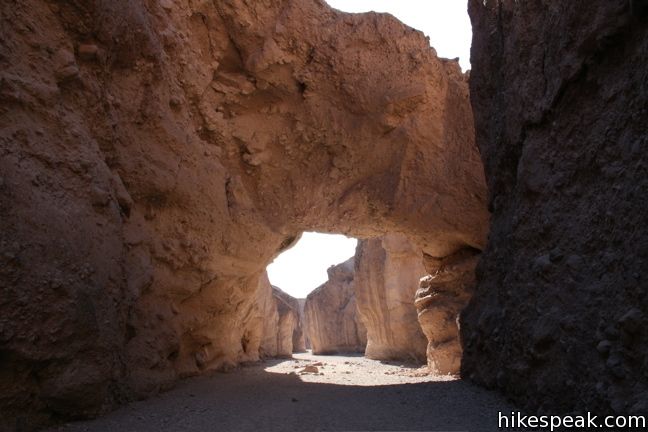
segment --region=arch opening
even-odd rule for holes
[[[328,277],[326,270],[331,266],[345,261],[354,255],[357,244],[357,239],[338,234],[329,234],[313,232],[304,232],[291,248],[284,251],[267,266],[268,277],[271,284],[280,288],[291,296],[300,299],[305,299],[308,294],[327,281]]]

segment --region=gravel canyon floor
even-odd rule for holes
[[[96,420],[67,424],[49,431],[71,432],[138,431],[366,431],[496,431],[498,411],[510,412],[513,408],[497,395],[463,381],[448,377],[429,376],[416,366],[375,361],[359,356],[318,356],[308,353],[294,354],[293,359],[274,360],[243,367],[231,373],[219,373],[209,377],[199,377],[184,381],[174,389],[149,400],[133,403]],[[308,365],[317,367],[317,373],[303,372]]]

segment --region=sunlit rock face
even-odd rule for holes
[[[365,238],[391,232],[407,234],[427,254],[441,258],[465,247],[483,248],[488,228],[483,172],[474,142],[467,81],[456,62],[438,59],[424,36],[385,14],[340,14],[318,1],[241,2],[237,0],[134,2],[99,0],[76,2],[27,0],[0,3],[0,319],[0,405],[6,426],[43,424],[51,420],[96,415],[134,397],[144,397],[172,385],[177,379],[258,359],[263,334],[262,279],[266,265],[305,230],[337,232]]]
[[[260,322],[255,322],[250,328],[262,330],[260,342],[256,343],[252,340],[245,341],[251,351],[257,350],[261,358],[272,357],[289,357],[295,352],[305,351],[302,317],[298,300],[284,292],[279,288],[270,285],[267,274],[265,274],[260,279],[261,291],[257,297],[262,314]]]
[[[354,287],[354,257],[342,263],[328,268],[328,281],[316,289],[307,296],[304,308],[304,318],[306,329],[314,354],[326,354],[359,352],[364,353],[367,342],[366,330],[358,315]]]
[[[427,341],[417,319],[417,313],[414,303],[414,297],[421,277],[427,273],[423,265],[423,257],[419,248],[403,235],[389,234],[380,238],[359,241],[356,254],[356,268],[354,284],[356,300],[360,317],[367,330],[367,345],[365,355],[370,358],[384,360],[405,360],[425,362]]]
[[[279,336],[283,349],[278,352],[277,355],[286,356],[291,356],[292,353],[305,351],[305,345],[302,318],[298,299],[295,298],[284,292],[279,288],[273,286],[273,293],[279,314]]]
[[[302,331],[302,335],[304,343],[303,349],[306,350],[311,349],[311,344],[309,336],[307,330],[305,319],[305,315],[304,311],[306,299],[301,297],[298,301],[300,315],[301,319]],[[297,344],[298,348],[296,351],[301,351],[301,347]]]
[[[478,286],[474,297],[463,316],[461,329],[464,348],[462,375],[477,382],[500,390],[530,410],[549,412],[646,413],[648,409],[648,283],[648,242],[646,200],[648,193],[648,170],[646,128],[648,121],[646,66],[648,59],[648,11],[645,1],[597,0],[586,2],[489,1],[472,0],[468,3],[474,31],[472,50],[471,95],[475,116],[477,140],[485,165],[493,220],[489,243],[477,268]]]

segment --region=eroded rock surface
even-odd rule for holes
[[[358,316],[354,288],[354,257],[342,263],[328,268],[328,281],[316,289],[307,296],[304,308],[306,331],[310,340],[313,354],[324,354],[364,352],[367,342],[366,329]]]
[[[310,337],[309,339],[305,322],[305,316],[304,309],[306,300],[307,299],[303,298],[298,299],[299,310],[302,327],[302,333],[304,341],[304,350],[311,349]]]
[[[279,288],[273,286],[273,295],[276,300],[280,317],[280,334],[286,336],[286,341],[290,341],[289,348],[280,354],[289,356],[295,352],[301,352],[305,351],[305,344],[302,319],[300,309],[299,300],[286,293]],[[282,345],[288,346],[287,342]]]
[[[284,292],[279,287],[271,286],[266,273],[260,278],[260,289],[264,291],[257,296],[262,314],[262,321],[251,326],[252,329],[262,329],[262,337],[260,343],[254,343],[254,340],[246,340],[246,351],[258,350],[260,358],[273,357],[289,357],[295,352],[300,352],[305,350],[301,315],[298,300]]]
[[[417,313],[414,303],[414,296],[418,287],[419,279],[427,273],[423,265],[421,249],[410,242],[406,236],[395,234],[389,234],[380,238],[359,241],[356,253],[356,268],[354,282],[355,294],[359,315],[367,330],[367,345],[365,354],[368,358],[383,360],[397,359],[425,362],[427,341],[417,320]]]
[[[428,341],[427,346],[427,363],[431,373],[444,375],[449,374],[458,374],[460,370],[462,354],[460,339],[460,314],[471,298],[475,288],[475,269],[479,256],[476,250],[465,249],[449,257],[439,260],[428,256],[425,260],[426,268],[430,274],[421,278],[414,302],[418,313],[418,321]]]
[[[475,296],[463,316],[464,357],[461,374],[479,383],[501,390],[520,404],[545,412],[584,411],[646,414],[648,395],[648,284],[648,243],[646,201],[648,194],[648,144],[646,137],[648,86],[648,30],[646,1],[602,0],[587,2],[489,1],[473,0],[469,2],[473,28],[471,88],[478,142],[485,163],[493,221],[489,244],[477,269],[478,285]]]
[[[407,234],[432,256],[446,256],[466,246],[483,247],[488,227],[482,167],[475,147],[466,78],[455,61],[439,60],[423,35],[384,14],[340,14],[318,1],[241,2],[237,0],[134,2],[95,0],[84,2],[27,0],[0,4],[0,398],[4,423],[29,427],[55,419],[95,415],[133,397],[143,397],[172,385],[177,379],[259,358],[254,345],[263,338],[259,286],[266,265],[305,230],[331,231],[366,237],[392,231]]]

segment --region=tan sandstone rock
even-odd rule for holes
[[[273,286],[273,296],[275,297],[279,314],[279,319],[280,337],[286,341],[281,344],[289,348],[282,351],[279,355],[289,355],[295,352],[301,352],[305,351],[305,343],[304,338],[302,316],[298,300],[281,290],[280,288]]]
[[[425,362],[427,341],[418,322],[416,309],[414,305],[414,296],[418,287],[419,279],[427,273],[423,265],[423,258],[420,248],[410,242],[406,236],[395,234],[389,234],[384,237],[360,241],[356,254],[356,269],[354,283],[356,300],[360,318],[367,329],[367,341],[366,356],[375,359],[398,359]]]
[[[426,266],[431,274],[420,280],[420,287],[416,292],[415,303],[421,328],[428,340],[427,349],[427,361],[430,372],[437,374],[456,374],[460,373],[462,350],[459,336],[460,326],[459,315],[466,306],[474,291],[476,283],[475,278],[475,269],[479,256],[478,252],[467,249],[443,260],[436,260],[427,256]]]
[[[354,257],[342,263],[328,268],[329,280],[308,295],[304,309],[306,326],[314,354],[328,354],[348,352],[364,352],[366,344],[366,330],[359,318],[356,306],[354,287]]]
[[[306,365],[300,372],[300,374],[312,373],[315,374],[319,373],[319,370],[317,366],[313,365]]]
[[[304,350],[311,349],[311,345],[307,330],[304,311],[306,299],[301,297],[298,301],[299,308],[302,327],[302,333],[304,341]]]
[[[266,273],[260,280],[261,289],[265,291],[259,296],[261,309],[263,310],[263,321],[251,328],[262,328],[262,337],[260,343],[255,346],[259,351],[260,357],[290,357],[293,352],[305,351],[301,317],[297,300],[280,289],[270,285]],[[253,343],[252,349],[256,348]]]

